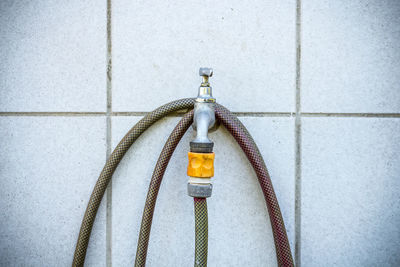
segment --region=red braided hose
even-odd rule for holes
[[[216,117],[228,130],[238,143],[246,155],[253,167],[257,175],[267,205],[273,232],[278,264],[283,267],[290,267],[294,265],[288,240],[283,220],[277,199],[275,195],[271,180],[261,154],[257,146],[245,127],[231,112],[221,105],[216,104],[215,111]],[[165,167],[162,172],[158,171],[162,164],[166,166],[177,144],[175,139],[172,145],[165,145],[163,150],[160,155],[149,186],[148,195],[143,214],[141,228],[139,238],[135,263],[135,267],[145,266],[152,219],[154,212],[155,204],[159,188],[164,175]],[[175,128],[170,138],[182,135],[183,127],[177,127],[184,119]],[[175,131],[180,131],[180,134],[175,133]]]
[[[215,111],[216,117],[226,128],[232,135],[240,146],[246,155],[254,169],[258,178],[259,183],[263,192],[268,210],[273,233],[276,250],[278,265],[284,267],[294,266],[294,265],[284,223],[280,209],[272,184],[266,165],[257,146],[245,127],[231,112],[221,105],[217,104]]]
[[[136,139],[149,127],[156,121],[169,113],[180,109],[193,108],[194,99],[182,99],[167,104],[157,109],[145,117],[133,127],[121,141],[115,149],[106,164],[94,188],[87,207],[82,223],[77,243],[72,266],[83,266],[91,232],[98,208],[105,191],[114,171],[126,152]],[[221,122],[232,134],[248,157],[257,174],[267,205],[274,236],[277,256],[279,266],[294,266],[283,220],[267,169],[260,153],[255,143],[246,129],[237,118],[221,105],[216,104],[216,116]],[[150,187],[162,181],[163,172],[153,175]],[[144,227],[150,229],[154,208],[146,211],[147,215],[149,226]],[[147,247],[150,231],[148,232],[138,245]],[[162,153],[159,158],[166,156]],[[183,127],[178,127],[180,132]],[[153,179],[158,180],[153,183]],[[186,122],[187,124],[187,117],[185,117]],[[171,148],[167,150],[171,152]],[[144,267],[145,261],[142,263]],[[154,205],[149,203],[150,206]],[[143,227],[142,223],[141,232]]]

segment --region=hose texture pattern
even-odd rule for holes
[[[216,104],[215,111],[216,117],[228,130],[238,143],[246,155],[253,167],[257,175],[261,188],[263,192],[269,214],[274,237],[278,266],[285,267],[294,266],[289,243],[280,209],[266,165],[258,148],[251,136],[243,124],[230,111],[220,104]],[[140,235],[146,238],[140,238],[139,241],[138,246],[147,248],[150,236],[151,220],[142,220]],[[152,218],[154,213],[155,202],[157,195],[153,196],[150,200],[149,197],[146,202],[146,206],[150,206],[154,208],[151,210],[145,208],[143,215],[143,218]],[[158,184],[152,181],[149,187],[149,192],[159,192],[152,186]],[[143,265],[135,265],[138,266],[145,266],[145,255],[140,254],[140,258],[144,260]],[[162,177],[154,176],[153,173],[153,178],[162,180]],[[152,201],[154,203],[148,205],[147,201]],[[163,153],[161,153],[160,158],[164,157]],[[147,234],[141,234],[143,230]],[[136,257],[136,263],[139,261],[137,261],[138,255]]]
[[[137,267],[145,266],[148,248],[148,244],[154,211],[157,197],[165,171],[173,153],[182,137],[193,122],[193,110],[191,110],[179,122],[169,137],[164,146],[156,164],[151,180],[143,213],[141,226],[136,254],[135,265]]]
[[[185,109],[192,109],[194,104],[194,99],[189,98],[171,102],[158,108],[147,115],[134,126],[125,136],[117,146],[107,161],[94,188],[82,221],[73,261],[72,266],[83,266],[90,236],[95,218],[101,201],[111,177],[119,163],[129,148],[144,131],[161,118],[175,111]],[[228,130],[236,140],[248,158],[255,170],[265,198],[273,231],[278,264],[280,266],[294,266],[283,220],[267,169],[261,155],[254,141],[246,129],[236,117],[221,105],[216,104],[216,117]],[[151,181],[149,191],[154,190],[152,197],[147,199],[150,203],[146,202],[146,206],[151,207],[144,211],[144,216],[148,216],[146,220],[142,220],[141,231],[138,246],[142,246],[143,253],[139,253],[142,259],[139,266],[145,266],[146,257],[152,219],[158,190],[153,189],[158,183]],[[164,149],[159,158],[164,158]],[[153,175],[152,180],[158,176]]]
[[[107,161],[97,181],[90,198],[82,222],[77,242],[72,265],[74,267],[81,267],[84,263],[89,240],[95,218],[103,196],[115,170],[121,160],[127,151],[140,135],[154,123],[163,117],[174,111],[185,109],[192,109],[194,104],[194,99],[190,98],[182,99],[171,102],[160,107],[147,115],[142,119],[127,133],[114,150]]]
[[[194,267],[207,267],[208,240],[208,224],[207,203],[206,198],[194,198],[194,203],[195,225],[195,256]]]
[[[244,126],[231,112],[221,105],[217,105],[215,110],[216,118],[220,121],[232,135],[246,155],[254,169],[258,178],[259,183],[263,192],[268,210],[273,233],[276,250],[278,265],[283,267],[290,266],[294,266],[294,265],[284,223],[280,209],[272,184],[266,165],[258,148],[251,136]]]

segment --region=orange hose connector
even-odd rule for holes
[[[188,152],[188,154],[189,162],[187,170],[187,175],[193,177],[205,178],[209,178],[214,176],[214,163],[215,153],[202,153]]]

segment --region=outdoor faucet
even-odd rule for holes
[[[199,75],[202,76],[203,80],[199,88],[198,95],[195,101],[194,107],[194,111],[193,128],[196,132],[196,138],[190,142],[190,147],[192,152],[203,153],[211,153],[213,149],[213,143],[208,137],[208,131],[214,126],[215,122],[215,111],[214,113],[215,103],[216,99],[212,95],[212,87],[210,86],[209,79],[213,74],[213,70],[210,68],[199,68]]]

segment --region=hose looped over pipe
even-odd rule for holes
[[[253,167],[256,173],[265,198],[273,232],[277,258],[278,266],[294,266],[290,248],[283,219],[281,213],[265,163],[257,146],[249,133],[243,124],[228,110],[220,104],[216,104],[215,113],[217,118],[228,130],[238,143],[246,155]],[[165,160],[167,154],[172,154],[176,146],[165,146],[158,159],[150,184],[143,214],[136,255],[135,263],[135,267],[144,267],[146,262],[147,251],[150,234],[152,218],[154,213],[154,209],[157,196],[154,192],[158,192],[163,176],[164,172],[159,172],[157,165],[168,164]],[[194,248],[197,252],[198,247]]]
[[[74,267],[81,267],[84,263],[89,240],[95,218],[103,196],[115,170],[121,160],[127,151],[140,135],[154,123],[163,117],[174,111],[185,109],[192,109],[194,104],[194,99],[189,98],[174,101],[166,104],[153,111],[142,119],[127,133],[114,150],[107,161],[97,181],[90,198],[83,218],[77,242],[72,265]]]
[[[157,109],[146,116],[133,127],[120,142],[111,155],[101,173],[90,198],[82,223],[77,243],[72,266],[83,266],[90,236],[96,214],[105,191],[113,173],[126,152],[136,139],[149,127],[159,119],[176,110],[187,109],[193,108],[194,99],[181,99],[167,104]],[[216,109],[216,116],[221,122],[232,134],[248,157],[256,172],[266,200],[272,226],[278,261],[279,266],[294,266],[286,233],[282,217],[265,164],[256,145],[247,131],[238,119],[222,106],[217,104]],[[152,179],[162,179],[163,173],[161,176],[153,175]],[[149,234],[143,241],[148,243]],[[150,212],[152,218],[154,209]],[[143,227],[143,222],[142,220],[141,232]],[[145,258],[142,267],[145,264]]]
[[[245,127],[230,111],[221,105],[217,104],[215,112],[217,120],[219,120],[231,134],[235,139],[247,157],[255,171],[265,199],[268,210],[273,233],[276,251],[278,266],[294,266],[294,264],[286,231],[284,223],[280,209],[272,184],[267,168],[258,147]]]
[[[182,137],[193,122],[193,109],[182,118],[176,126],[166,142],[158,159],[151,179],[143,213],[141,227],[138,242],[135,263],[135,267],[145,266],[152,222],[155,207],[158,194],[165,171],[173,153]]]

